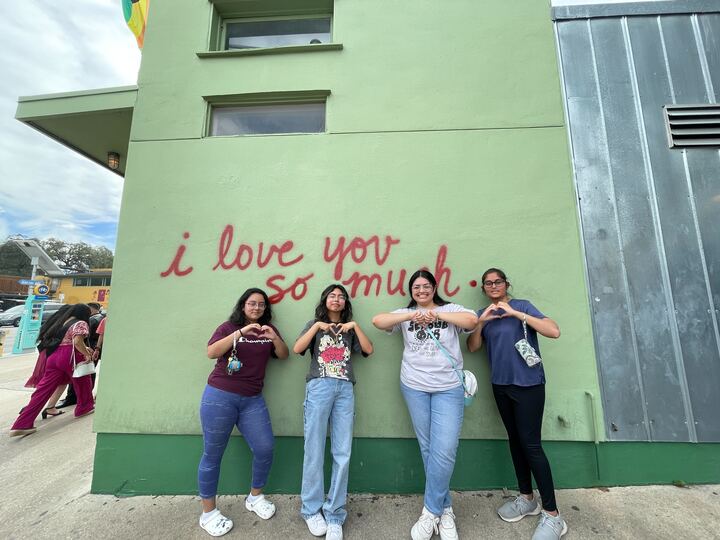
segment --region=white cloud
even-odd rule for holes
[[[0,241],[9,234],[18,233],[42,238],[53,236],[69,241],[81,241],[113,247],[122,190],[122,179],[14,119],[18,96],[23,96],[135,84],[140,60],[135,38],[125,24],[120,0],[75,0],[71,3],[48,0],[3,2],[2,28],[0,32],[0,68],[6,79],[0,89],[0,208]]]

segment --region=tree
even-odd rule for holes
[[[44,240],[36,240],[49,256],[62,269],[68,272],[86,272],[93,268],[112,268],[113,262],[113,252],[103,246],[92,246],[83,242],[70,243],[54,238],[49,238]],[[31,272],[31,264],[29,259],[14,243],[6,242],[0,245],[0,275],[29,276]]]
[[[14,243],[6,242],[0,245],[0,275],[29,277],[31,273],[32,267],[30,260]]]
[[[48,255],[63,269],[74,272],[85,272],[92,268],[111,268],[113,264],[113,254],[109,249],[103,246],[92,246],[83,242],[73,243],[68,243],[55,238],[50,238],[39,242]]]

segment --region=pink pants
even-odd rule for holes
[[[47,358],[46,368],[41,380],[37,384],[36,389],[32,395],[29,403],[20,414],[11,429],[28,429],[33,427],[34,421],[43,409],[48,400],[58,386],[72,382],[77,398],[77,405],[74,412],[75,417],[84,415],[94,408],[94,401],[92,395],[92,379],[90,375],[77,378],[72,377],[71,345],[60,346],[52,355]],[[83,359],[82,355],[76,350],[77,359]]]

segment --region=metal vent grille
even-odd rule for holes
[[[671,148],[720,146],[720,104],[700,104],[698,105],[665,105],[664,110],[669,144]]]

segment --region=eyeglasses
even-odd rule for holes
[[[428,283],[428,284],[413,285],[411,289],[413,290],[411,291],[418,291],[422,290],[427,291],[434,289],[433,285]]]
[[[498,279],[494,281],[488,280],[484,281],[483,284],[486,287],[490,288],[494,286],[495,287],[499,287],[507,282],[503,279]]]
[[[253,308],[265,309],[267,305],[263,302],[262,302],[249,301],[245,303],[246,307]]]

